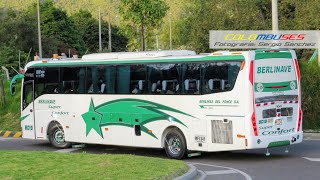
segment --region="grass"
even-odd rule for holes
[[[0,179],[47,179],[126,179],[170,179],[183,174],[189,169],[185,162],[181,161],[166,159],[146,157],[131,155],[115,155],[103,154],[71,153],[66,154],[62,153],[35,151],[0,151]]]
[[[20,80],[18,84],[17,82],[16,91],[16,95],[11,97],[10,92],[10,82],[8,81],[4,81],[4,88],[5,92],[6,104],[5,105],[3,101],[2,103],[2,99],[0,96],[0,130],[4,130],[21,131],[20,122],[20,107],[21,85]]]

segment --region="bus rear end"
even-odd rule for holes
[[[248,138],[247,149],[262,148],[268,148],[282,146],[286,146],[302,142],[303,137],[302,126],[302,118],[300,84],[300,72],[295,52],[286,50],[268,50],[264,51],[256,51],[254,55],[254,59],[250,64],[250,72],[249,79],[252,86],[252,113],[250,127],[252,134]]]

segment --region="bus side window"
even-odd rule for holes
[[[48,68],[39,68],[35,69],[35,98],[36,98],[44,94],[49,94],[58,93],[60,88],[59,85],[59,68],[52,68],[46,67]]]
[[[158,93],[171,95],[175,94],[179,94],[181,88],[179,75],[181,72],[181,68],[180,64],[149,64],[148,67],[148,75],[149,89],[149,93],[153,94],[157,94]]]
[[[23,100],[22,109],[25,109],[32,101],[33,103],[33,83],[27,83],[29,84],[24,84],[23,89]]]
[[[91,66],[87,67],[86,84],[86,93],[98,93],[99,89],[98,85],[99,81],[98,68],[98,66]]]
[[[79,86],[79,81],[83,81],[85,80],[81,79],[81,72],[84,71],[80,69],[84,68],[86,67],[62,67],[61,70],[60,77],[61,75],[61,84],[62,88],[61,93],[71,94],[82,93],[84,93],[80,91],[83,91],[84,88]],[[81,86],[83,84],[81,83],[80,83]]]
[[[186,64],[182,64],[181,73],[181,77],[183,82],[182,85],[182,94],[200,94],[200,66],[201,68],[200,64],[190,63]]]
[[[206,94],[222,92],[231,91],[233,88],[237,78],[240,68],[241,62],[215,62],[211,63],[204,63],[202,66],[202,80],[203,84],[202,89],[202,94]]]
[[[116,94],[130,94],[130,75],[131,75],[130,70],[130,65],[120,65],[116,67],[117,71],[116,72]]]
[[[131,72],[130,78],[131,76],[130,83],[130,88],[131,94],[144,94],[146,91],[146,66],[144,65],[131,65],[130,68],[130,74]]]

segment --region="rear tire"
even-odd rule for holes
[[[187,154],[187,147],[185,138],[182,132],[176,129],[172,129],[166,136],[165,139],[165,149],[166,153],[169,158],[178,159],[183,159]]]
[[[65,136],[64,131],[61,125],[59,124],[53,124],[55,125],[51,126],[48,132],[49,136],[49,140],[52,145],[53,146],[57,148],[61,148],[61,149],[65,148],[69,148],[71,145],[71,143],[65,141]]]

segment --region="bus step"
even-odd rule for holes
[[[76,144],[72,145],[72,148],[84,148],[85,146],[85,144]]]
[[[188,157],[200,156],[202,154],[200,152],[196,152],[194,153],[190,153],[189,152]]]

